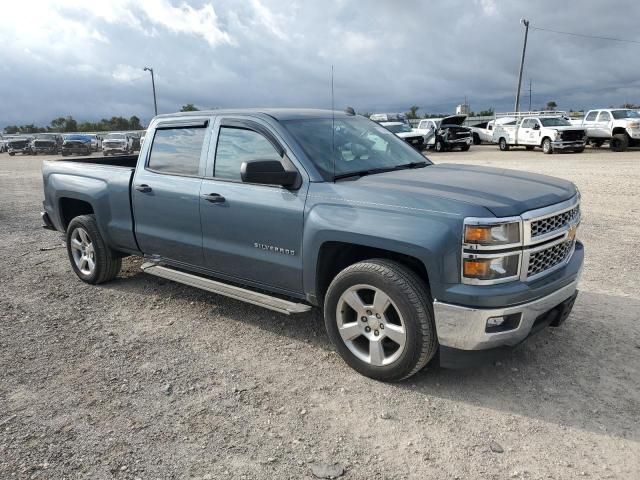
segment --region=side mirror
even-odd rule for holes
[[[533,128],[534,130],[538,130],[540,129],[540,125],[537,123],[535,124],[534,124]]]
[[[241,178],[243,182],[271,185],[279,185],[285,187],[294,187],[297,182],[299,177],[298,172],[292,171],[286,171],[280,161],[274,160],[251,160],[253,161],[243,162],[241,166]]]

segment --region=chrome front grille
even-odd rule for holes
[[[579,205],[570,210],[561,213],[537,220],[531,222],[531,238],[533,239],[564,228],[578,219],[580,215]]]
[[[574,239],[556,244],[548,248],[530,254],[527,272],[527,277],[531,277],[557,266],[564,262],[571,253],[574,246]]]

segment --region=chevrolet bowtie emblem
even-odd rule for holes
[[[577,231],[578,225],[576,224],[570,226],[567,232],[567,240],[569,240],[571,241],[575,239]]]

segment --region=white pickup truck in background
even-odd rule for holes
[[[605,141],[609,141],[610,149],[616,151],[624,151],[630,146],[636,146],[640,145],[640,114],[637,110],[625,109],[622,108],[618,109],[598,109],[588,111],[584,119],[573,121],[573,125],[578,125],[585,129],[590,144],[595,147],[600,147]]]
[[[496,114],[496,123],[493,135],[493,141],[499,145],[500,150],[506,151],[512,146],[523,146],[528,150],[532,150],[536,147],[541,147],[545,154],[550,154],[558,150],[570,150],[577,153],[584,151],[586,140],[585,129],[570,124],[566,112],[556,111],[538,111],[536,112],[511,112],[503,114]],[[516,118],[516,125],[498,124],[498,119],[507,117]]]
[[[496,123],[499,125],[516,125],[517,119],[510,117],[503,117],[498,119],[480,123],[474,126],[469,127],[472,133],[473,145],[479,145],[483,143],[495,143],[493,139],[493,134]]]

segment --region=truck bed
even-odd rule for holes
[[[81,163],[86,163],[131,168],[135,169],[136,165],[137,165],[138,155],[103,156],[97,156],[81,157],[64,157],[57,160],[58,161]]]

